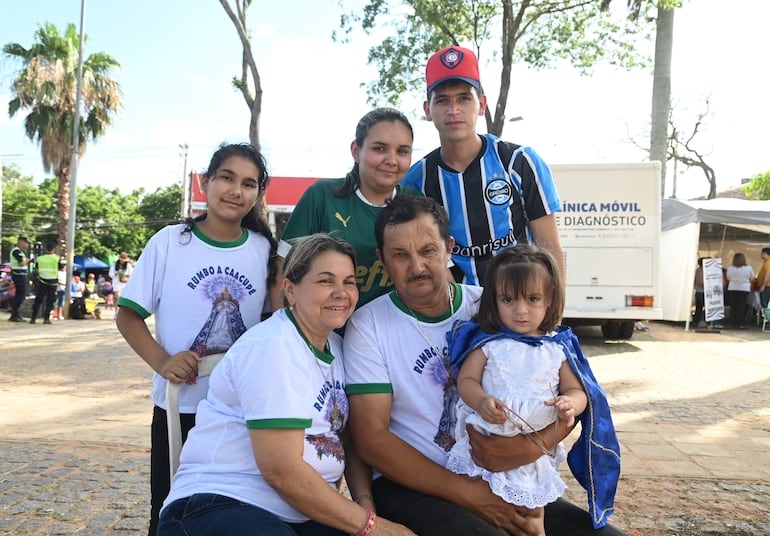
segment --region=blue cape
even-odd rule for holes
[[[606,395],[595,378],[575,336],[568,326],[557,326],[555,334],[543,336],[530,336],[520,335],[504,328],[499,332],[491,334],[483,331],[475,321],[458,320],[446,335],[450,353],[449,357],[453,370],[458,370],[462,362],[471,351],[482,347],[491,341],[503,338],[510,338],[535,346],[543,345],[543,341],[553,341],[561,346],[573,372],[581,383],[588,399],[587,408],[578,418],[581,424],[581,435],[570,450],[567,459],[572,473],[588,494],[588,507],[594,528],[603,527],[614,510],[614,500],[620,473],[620,451]]]

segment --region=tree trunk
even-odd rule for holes
[[[514,19],[512,2],[506,0],[502,2],[503,6],[502,35],[502,44],[501,59],[502,65],[500,90],[493,118],[487,117],[488,132],[501,138],[505,123],[505,112],[510,88],[510,84],[513,56],[513,52],[515,45],[515,35],[516,25]]]
[[[255,96],[251,104],[250,109],[249,138],[250,142],[257,150],[261,151],[260,136],[260,121],[261,113],[262,91],[260,86],[255,89]]]
[[[661,196],[665,197],[665,187],[668,137],[667,130],[671,104],[671,63],[673,44],[674,9],[665,9],[658,7],[655,49],[654,77],[653,82],[650,145],[650,160],[661,162]]]
[[[253,54],[246,21],[247,11],[251,4],[251,0],[236,0],[237,16],[230,5],[228,0],[219,0],[222,6],[235,27],[242,45],[242,71],[240,81],[237,85],[250,112],[249,127],[249,141],[256,149],[261,151],[259,126],[261,111],[262,94],[261,79]],[[253,85],[253,90],[250,89],[249,74]]]

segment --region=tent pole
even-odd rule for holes
[[[723,230],[722,237],[720,245],[719,254],[720,252],[720,258],[724,259],[723,255],[724,251],[723,250],[726,237],[726,232],[727,226],[723,224]]]

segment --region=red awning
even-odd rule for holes
[[[280,177],[272,176],[265,195],[266,205],[295,206],[301,196],[309,186],[322,179],[318,178],[296,177]]]

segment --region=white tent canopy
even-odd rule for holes
[[[756,201],[731,198],[719,198],[705,201],[682,201],[674,199],[662,199],[662,231],[666,231],[692,222],[709,223],[716,223],[750,230],[763,233],[770,234],[770,201]]]
[[[730,227],[734,227],[768,235],[767,245],[770,245],[770,201],[754,201],[731,198],[719,198],[705,201],[682,201],[674,199],[662,199],[662,224],[661,255],[663,282],[663,319],[673,321],[689,321],[692,301],[694,268],[698,255],[701,224],[719,224]]]

